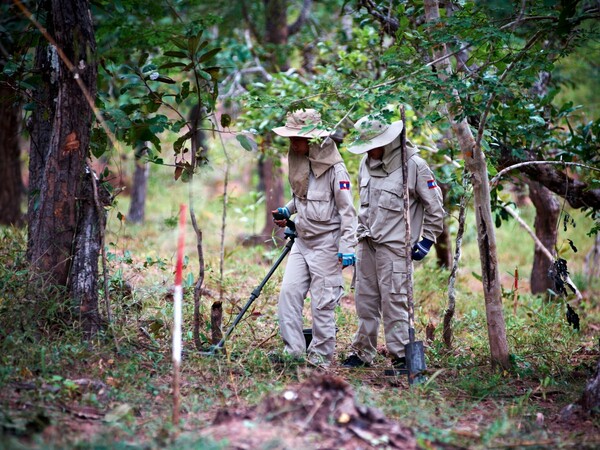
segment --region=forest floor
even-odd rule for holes
[[[213,448],[242,449],[310,449],[422,448],[441,449],[467,448],[556,448],[593,449],[600,447],[600,428],[598,420],[581,414],[576,405],[569,413],[569,398],[576,399],[578,393],[555,390],[540,392],[534,383],[517,381],[507,384],[504,399],[498,397],[479,400],[458,398],[453,391],[438,387],[434,391],[409,386],[405,377],[384,377],[382,368],[351,371],[337,367],[326,371],[306,366],[295,366],[283,370],[292,370],[301,381],[289,383],[282,391],[269,394],[259,404],[249,405],[242,401],[224,408],[219,406],[200,412],[182,411],[180,430],[163,428],[158,435],[154,427],[145,428],[146,422],[154,422],[160,417],[168,423],[171,411],[170,396],[148,398],[140,404],[84,406],[75,401],[51,400],[47,392],[43,401],[31,401],[31,391],[51,388],[27,383],[15,383],[4,386],[0,392],[4,418],[0,438],[0,448],[89,448],[117,448],[115,442],[126,442],[123,448]],[[387,417],[378,408],[362,405],[356,398],[352,384],[365,384],[385,397],[387,389],[394,388],[395,395],[417,389],[418,395],[431,399],[439,396],[450,402],[469,402],[471,406],[463,409],[443,439],[432,438],[431,430],[410,426],[397,419]],[[526,392],[533,392],[528,399],[530,408],[538,412],[513,423],[512,438],[482,440],[512,398],[522,397]],[[106,395],[106,385],[101,381],[77,379],[81,391],[96,390],[99,397]],[[182,394],[201,388],[196,377],[192,374],[182,379]],[[439,374],[438,384],[450,382],[458,373]],[[431,417],[431,426],[443,430],[445,421]],[[156,384],[169,385],[170,377],[166,375],[162,381],[156,379]],[[599,355],[581,355],[586,358]],[[519,434],[527,437],[515,439]],[[122,421],[128,426],[117,425]]]
[[[600,449],[600,418],[583,415],[577,403],[592,368],[600,356],[599,346],[579,346],[570,357],[567,365],[585,369],[570,371],[568,384],[546,386],[537,379],[506,374],[491,382],[491,394],[473,387],[471,391],[455,388],[471,378],[470,383],[486,384],[486,377],[495,377],[488,367],[472,367],[464,372],[455,368],[429,367],[426,384],[410,386],[406,375],[386,376],[387,361],[365,369],[344,369],[337,361],[328,370],[297,362],[271,363],[267,358],[244,365],[252,356],[189,356],[182,366],[180,427],[171,427],[173,410],[171,376],[147,362],[137,367],[137,371],[147,371],[143,387],[135,394],[123,395],[135,389],[116,377],[97,377],[98,369],[106,373],[109,366],[127,365],[126,359],[98,354],[84,361],[74,362],[50,383],[43,383],[31,373],[24,372],[20,378],[31,381],[10,382],[0,387],[1,420],[0,445],[1,449],[76,448],[145,448],[273,449],[456,449],[519,448],[552,449],[557,448]],[[260,396],[248,395],[257,383],[267,383]],[[138,349],[143,351],[149,343],[141,334]],[[401,406],[389,407],[399,400],[405,399]],[[351,299],[346,298],[345,306],[352,309]],[[197,405],[210,398],[209,404]]]

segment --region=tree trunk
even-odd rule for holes
[[[484,294],[492,367],[510,368],[510,364],[505,322],[503,314],[500,279],[498,270],[497,251],[494,223],[491,211],[491,204],[488,173],[484,154],[480,147],[476,145],[476,141],[466,120],[457,122],[451,113],[450,119],[453,130],[457,137],[459,145],[465,161],[465,166],[470,173],[474,191],[473,195],[475,210],[479,251],[482,273],[482,282]],[[425,0],[424,5],[428,22],[436,22],[440,19],[438,0]],[[437,67],[438,76],[444,80],[452,71],[449,57],[441,60]],[[437,60],[447,54],[445,44],[441,44],[434,51],[434,55]],[[460,101],[457,95],[450,111],[460,110]]]
[[[453,260],[451,237],[447,220],[445,219],[442,233],[438,236],[435,248],[438,267],[451,269]],[[447,200],[448,186],[443,183],[438,183],[442,191],[444,204],[447,204]]]
[[[21,209],[21,205],[23,189],[21,174],[20,149],[19,144],[21,113],[21,107],[12,90],[4,84],[0,84],[0,110],[3,111],[0,123],[0,224],[7,225],[20,225],[23,219]]]
[[[529,190],[529,196],[533,203],[536,209],[536,215],[534,224],[536,237],[543,243],[544,247],[552,251],[556,246],[558,229],[557,224],[560,212],[560,204],[549,190],[536,181],[528,180]],[[548,271],[552,265],[552,261],[548,260],[545,254],[536,245],[535,249],[530,281],[530,289],[533,294],[541,294],[546,293],[548,289],[553,289],[554,285],[553,280],[548,275]]]
[[[264,242],[269,239],[274,235],[282,237],[282,232],[280,228],[273,223],[273,219],[271,211],[284,205],[283,192],[283,176],[281,168],[272,157],[266,157],[260,167],[261,171],[260,175],[261,181],[264,186],[266,211],[265,220],[266,222],[261,234],[261,238]]]
[[[145,204],[147,192],[147,187],[149,172],[149,163],[144,160],[146,153],[146,147],[140,148],[135,151],[135,168],[133,178],[131,193],[131,200],[129,210],[127,217],[127,221],[131,223],[143,223],[145,218]]]
[[[269,57],[269,71],[274,72],[285,71],[289,69],[288,53],[283,47],[287,45],[288,39],[287,10],[287,0],[264,0],[265,8],[265,19],[266,29],[265,38],[267,50],[270,52]]]
[[[264,0],[265,7],[266,39],[267,50],[271,52],[267,68],[270,72],[285,71],[289,68],[288,55],[284,48],[288,41],[287,8],[287,0]],[[265,225],[258,239],[262,241],[268,240],[273,234],[282,235],[279,227],[273,223],[271,211],[284,205],[282,172],[280,165],[272,156],[265,155],[263,162],[259,167],[259,176],[265,188]],[[270,145],[270,138],[266,138],[265,149]]]
[[[35,92],[36,108],[34,112],[31,137],[30,174],[30,188],[28,204],[29,233],[27,254],[29,260],[43,278],[59,285],[67,286],[78,229],[79,201],[90,201],[82,188],[85,172],[85,162],[89,155],[92,109],[78,82],[85,86],[91,99],[95,98],[97,71],[97,64],[94,58],[96,47],[88,0],[47,0],[41,3],[41,11],[46,12],[46,29],[69,62],[62,59],[56,47],[43,40],[37,47],[35,59],[35,68],[42,80],[42,87]],[[97,278],[97,271],[91,275]]]
[[[98,264],[102,242],[101,238],[106,216],[100,217],[99,210],[104,214],[104,207],[110,204],[109,192],[102,188],[100,192],[94,193],[94,184],[90,178],[95,175],[91,171],[86,174],[82,188],[82,199],[78,205],[79,216],[75,241],[75,248],[71,272],[70,288],[74,306],[79,309],[81,326],[86,339],[92,338],[101,329],[101,322],[98,307]]]

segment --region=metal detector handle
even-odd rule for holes
[[[252,304],[259,296],[263,288],[285,257],[290,251],[293,245],[295,237],[295,226],[294,222],[288,219],[288,228],[294,229],[294,232],[286,244],[282,252],[260,284],[253,290],[246,304],[238,314],[225,334],[219,342],[215,345],[214,350],[222,348],[224,344]]]
[[[289,239],[293,241],[297,236],[295,224],[291,219],[287,219],[286,222],[286,226],[284,230],[284,236]]]

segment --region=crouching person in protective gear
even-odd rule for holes
[[[311,108],[288,113],[285,126],[274,128],[274,132],[291,140],[288,154],[289,178],[293,197],[286,205],[273,211],[275,224],[283,227],[290,216],[296,214],[294,219],[297,235],[286,265],[278,305],[278,316],[281,336],[285,344],[284,352],[300,357],[306,352],[310,363],[328,366],[332,360],[335,348],[336,332],[334,309],[343,294],[342,267],[355,264],[354,248],[356,244],[356,212],[354,208],[348,172],[334,141],[329,137],[330,133],[322,127],[320,114]],[[307,350],[303,329],[303,305],[309,290],[311,295],[312,331],[312,340]]]
[[[404,125],[401,120],[388,124],[370,115],[360,119],[355,125],[361,136],[348,147],[348,151],[355,154],[365,154],[360,164],[359,173],[360,202],[357,233],[358,238],[355,292],[355,303],[359,322],[357,331],[351,345],[352,352],[341,365],[349,368],[370,366],[376,354],[378,330],[382,318],[387,349],[391,357],[394,369],[406,369],[405,346],[409,340],[408,303],[407,295],[409,283],[407,268],[412,260],[423,260],[443,229],[444,213],[442,195],[431,170],[423,159],[417,155],[415,147],[406,140],[406,157],[408,161],[409,217],[412,237],[407,236],[404,215],[404,186],[401,151],[401,133]],[[412,249],[411,255],[405,254],[409,238]]]

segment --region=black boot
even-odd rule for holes
[[[371,365],[367,363],[366,363],[355,354],[352,354],[346,358],[342,363],[342,367],[349,368],[354,368],[367,367]]]
[[[408,374],[408,370],[406,365],[406,361],[405,357],[393,357],[392,360],[392,369],[386,369],[384,373],[387,376],[393,376],[404,375]]]

